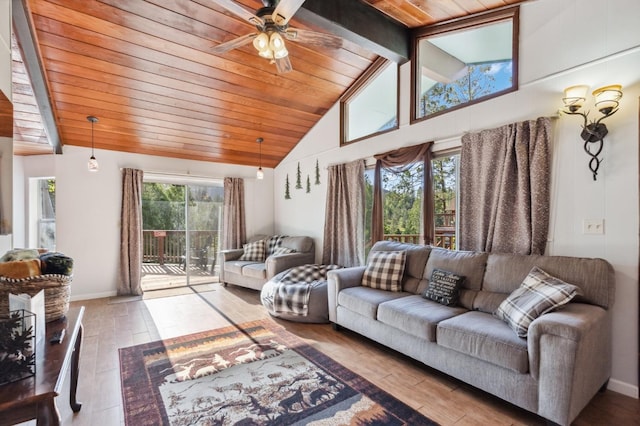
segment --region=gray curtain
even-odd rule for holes
[[[526,254],[544,254],[548,234],[551,132],[550,119],[546,117],[463,135],[462,142],[460,176],[460,226],[459,249]]]
[[[242,178],[234,178],[226,177],[224,181],[223,236],[224,235],[222,249],[232,249],[241,248],[246,240],[246,231],[244,193],[244,182]]]
[[[142,295],[141,280],[141,270],[143,255],[142,251],[143,241],[142,232],[143,228],[142,217],[142,205],[143,171],[123,168],[122,185],[121,232],[120,257],[120,267],[121,277],[117,291],[117,295]]]
[[[423,244],[430,244],[434,243],[434,214],[433,183],[431,165],[431,148],[433,141],[422,144],[398,149],[374,156],[376,163],[374,182],[374,196],[372,214],[371,244],[384,239],[384,234],[382,185],[381,172],[382,168],[393,173],[400,173],[409,169],[417,162],[423,162],[423,204],[422,208]]]
[[[364,207],[365,201],[364,178],[364,160],[358,160],[350,163],[331,166],[328,169],[328,181],[322,264],[335,264],[348,267],[363,265],[365,260],[364,245]]]

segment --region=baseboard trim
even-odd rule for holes
[[[117,295],[117,291],[111,291],[107,292],[97,293],[75,295],[70,297],[70,301],[79,301],[86,300],[112,297]]]
[[[636,399],[639,399],[639,387],[614,379],[610,379],[607,389]]]

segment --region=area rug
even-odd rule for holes
[[[436,424],[408,406],[312,347],[270,320],[263,320],[126,348],[119,349],[123,403],[126,425],[372,425],[432,425]]]

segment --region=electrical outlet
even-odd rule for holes
[[[583,219],[583,234],[604,234],[604,219]]]

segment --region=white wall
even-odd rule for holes
[[[605,140],[604,160],[595,183],[587,166],[589,157],[583,152],[579,118],[565,115],[554,121],[554,158],[552,174],[552,207],[548,254],[606,258],[616,271],[616,300],[613,310],[613,373],[609,388],[638,398],[638,259],[639,255],[638,132],[640,85],[640,32],[637,27],[637,18],[640,14],[640,2],[633,0],[540,0],[522,5],[520,17],[520,91],[409,126],[409,87],[410,65],[401,68],[401,126],[399,130],[339,148],[339,109],[337,104],[328,112],[276,169],[274,179],[276,232],[286,234],[306,234],[315,237],[318,261],[322,249],[327,175],[325,166],[367,157],[395,148],[435,140],[435,151],[455,145],[461,133],[495,127],[512,122],[554,115],[562,105],[561,99],[563,88],[577,84],[589,84],[593,89],[609,84],[622,83],[624,93],[619,112],[605,121],[610,131]],[[294,189],[297,163],[305,176],[312,173],[317,159],[321,167],[321,186],[312,186],[311,193]],[[582,235],[582,219],[605,219],[605,235]],[[284,200],[284,181],[288,173],[291,185],[292,200]]]
[[[1,236],[0,249],[5,249],[7,245],[11,246],[12,218],[13,213],[11,208],[12,192],[11,180],[7,177],[12,175],[13,139],[8,137],[0,137],[0,169],[4,172],[3,177],[0,182],[0,210],[2,218],[0,220],[0,232],[6,235]],[[12,102],[12,80],[11,71],[12,67],[11,52],[11,2],[7,0],[0,0],[0,91]]]
[[[11,69],[12,65],[11,60],[11,17],[12,15],[11,0],[0,0],[0,89],[7,97],[11,102],[12,98],[12,84]]]
[[[28,209],[28,198],[24,194],[29,178],[56,176],[56,234],[57,250],[74,258],[74,277],[71,298],[75,300],[111,296],[116,294],[119,271],[120,219],[121,199],[121,168],[135,168],[150,172],[173,173],[211,178],[240,177],[245,178],[245,195],[248,235],[259,233],[269,234],[273,232],[273,169],[265,169],[265,178],[261,182],[255,179],[256,167],[238,166],[99,150],[94,151],[101,167],[98,173],[89,173],[86,166],[91,150],[79,147],[65,146],[63,155],[52,155],[16,157],[17,166],[14,175],[16,194],[21,187],[22,192],[14,197],[15,209],[24,218]],[[15,220],[15,246],[24,246],[28,239],[24,221]]]

